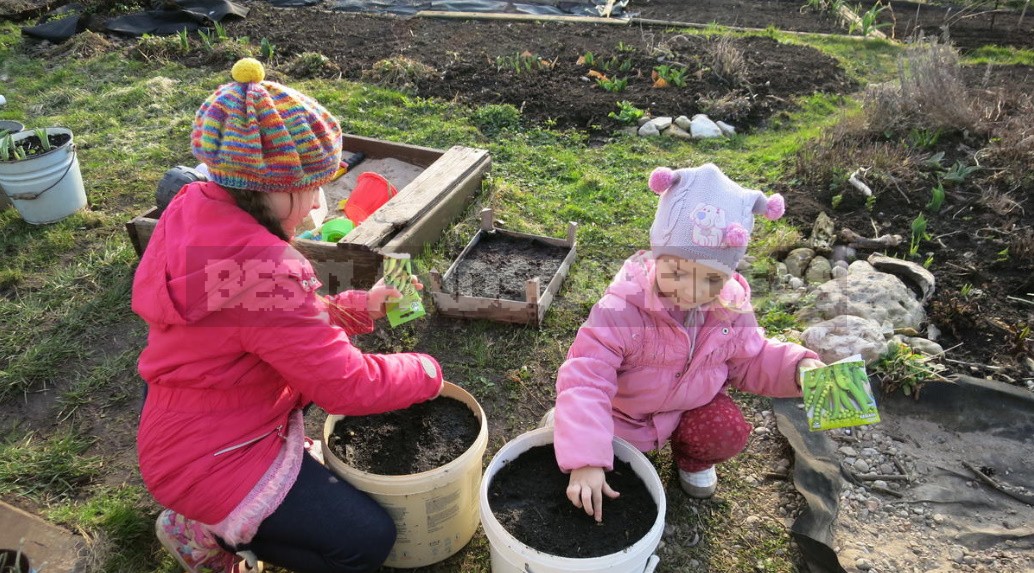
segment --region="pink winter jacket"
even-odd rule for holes
[[[330,414],[361,415],[401,409],[436,396],[442,381],[441,369],[432,358],[417,354],[365,355],[351,344],[347,334],[372,330],[364,292],[348,292],[331,298],[332,310],[314,290],[320,285],[309,262],[292,247],[272,234],[237,206],[227,192],[213,182],[187,185],[162,214],[135,274],[131,307],[150,325],[147,344],[139,359],[139,372],[148,385],[137,440],[140,469],[146,486],[160,504],[208,525],[220,522],[237,506],[270,467],[283,443],[290,413],[313,401]]]
[[[642,251],[627,260],[578,332],[558,375],[556,386],[555,447],[558,464],[564,472],[587,466],[613,469],[613,435],[620,436],[645,453],[663,446],[675,430],[683,412],[706,405],[729,384],[743,391],[771,397],[791,397],[801,395],[796,383],[796,365],[805,358],[818,358],[816,354],[799,345],[766,339],[749,303],[749,286],[738,273],[729,280],[738,281],[746,293],[746,301],[735,311],[716,305],[706,312],[695,343],[668,311],[654,287],[654,258]]]

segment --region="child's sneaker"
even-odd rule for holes
[[[158,517],[156,524],[156,536],[161,543],[176,559],[180,565],[190,573],[227,573],[234,570],[236,563],[236,557],[222,548],[207,529],[198,522],[188,519],[167,508]]]
[[[707,469],[695,472],[689,472],[679,469],[679,479],[682,490],[692,497],[699,499],[704,499],[709,498],[715,493],[717,485],[717,474],[713,465]]]

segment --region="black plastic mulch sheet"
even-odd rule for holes
[[[78,3],[72,3],[60,7],[44,15],[37,25],[20,29],[24,35],[41,40],[46,40],[56,43],[62,42],[85,29],[85,22],[82,17],[84,6]]]
[[[179,0],[169,8],[158,10],[152,10],[134,13],[108,20],[105,25],[108,31],[135,36],[146,34],[157,35],[172,35],[185,29],[190,32],[209,27],[215,22],[219,22],[228,17],[245,18],[249,9],[227,0]]]
[[[1034,449],[1034,394],[1018,387],[964,376],[954,383],[930,383],[923,387],[918,401],[898,393],[888,396],[876,390],[882,422],[870,427],[894,439],[900,452],[916,462],[921,477],[900,490],[906,503],[925,502],[935,506],[937,512],[950,517],[952,542],[973,549],[986,549],[1008,542],[1011,550],[1034,550],[1034,523],[1006,525],[1006,516],[1030,515],[1031,506],[1023,501],[1034,499],[1034,465],[1031,454]],[[799,398],[772,400],[779,430],[795,450],[794,485],[806,500],[806,507],[790,529],[813,573],[846,572],[835,551],[834,531],[840,496],[847,477],[841,472],[836,442],[824,432],[809,432]],[[973,467],[994,476],[999,483],[1015,495],[1010,495],[981,483],[972,472]],[[976,481],[978,488],[966,485]]]
[[[568,1],[544,0],[540,1],[528,0],[512,2],[505,0],[331,0],[330,8],[338,11],[387,13],[399,15],[412,15],[422,11],[456,11],[486,13],[508,13],[538,15],[577,16],[601,16],[606,7],[606,0],[576,2]],[[623,16],[623,8],[628,4],[628,0],[614,1],[610,15],[617,18]],[[282,2],[294,2],[299,0],[270,0],[274,5],[283,6]]]

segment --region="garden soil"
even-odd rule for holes
[[[592,558],[623,551],[645,536],[649,532],[657,518],[657,508],[646,485],[627,462],[615,459],[615,468],[606,474],[607,483],[621,496],[604,504],[603,520],[599,522],[569,502],[566,495],[569,476],[558,469],[554,448],[551,444],[531,448],[504,466],[493,478],[487,490],[489,504],[493,514],[502,527],[527,546],[554,556],[573,558]]]
[[[337,421],[328,444],[332,452],[347,465],[367,473],[392,476],[416,474],[439,468],[458,458],[474,444],[482,425],[467,405],[458,400],[442,397],[391,412],[365,416],[346,416]]]
[[[564,259],[570,252],[570,248],[551,245],[539,240],[482,232],[478,241],[465,255],[458,260],[452,274],[443,278],[443,291],[463,296],[520,301],[526,300],[526,281],[539,277],[540,287],[544,290],[559,269]]]

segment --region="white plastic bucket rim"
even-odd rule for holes
[[[553,428],[539,428],[517,436],[499,449],[487,467],[481,482],[479,501],[482,526],[492,549],[492,573],[529,572],[536,573],[586,572],[627,573],[652,573],[660,560],[654,553],[660,542],[664,529],[666,510],[666,499],[663,485],[656,470],[646,456],[628,442],[618,437],[614,438],[614,456],[628,463],[648,488],[657,506],[657,517],[651,528],[644,536],[622,551],[594,558],[568,558],[545,553],[520,542],[497,521],[489,505],[488,492],[492,479],[504,465],[531,448],[553,443]]]
[[[482,457],[487,446],[488,432],[485,413],[475,398],[459,386],[446,381],[439,396],[456,399],[469,406],[480,424],[479,433],[472,445],[459,456],[451,461],[437,468],[423,472],[401,475],[382,475],[363,471],[348,465],[342,460],[336,458],[339,463],[335,469],[349,476],[354,476],[376,487],[371,489],[375,493],[390,495],[404,495],[422,493],[435,489],[443,483],[453,480],[452,473],[470,463],[473,456]],[[336,424],[344,416],[328,415],[324,427],[324,443],[329,445],[329,439]]]
[[[393,516],[400,533],[384,565],[393,568],[411,568],[428,566],[448,558],[462,550],[473,538],[480,520],[477,506],[484,456],[488,441],[487,419],[481,406],[473,396],[455,384],[445,382],[440,396],[459,400],[471,409],[481,426],[473,443],[461,454],[446,464],[424,472],[394,476],[369,473],[347,465],[329,449],[330,437],[340,416],[328,416],[324,426],[324,457],[328,467],[343,479],[375,499]]]
[[[45,129],[47,135],[67,134],[70,138],[66,143],[47,152],[14,161],[0,161],[0,188],[5,196],[15,207],[26,222],[32,224],[45,224],[61,220],[86,206],[87,200],[78,162],[76,148],[71,130],[63,127],[50,127]],[[35,129],[11,134],[14,143],[35,136]]]

